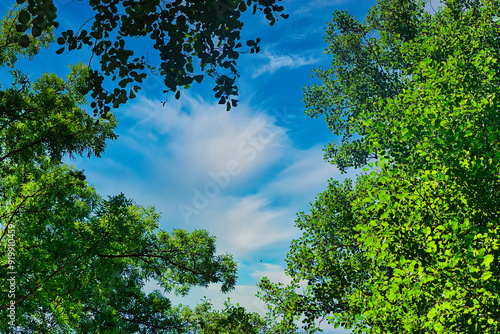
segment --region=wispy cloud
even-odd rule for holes
[[[298,236],[299,231],[293,227],[295,212],[287,208],[273,206],[265,194],[260,194],[254,195],[240,195],[235,198],[221,197],[216,206],[210,215],[219,215],[212,218],[218,220],[218,225],[213,231],[219,235],[224,235],[224,237],[220,242],[221,250],[226,250],[232,253],[240,260],[250,261],[259,255],[262,257],[273,257],[278,249],[280,250],[288,247],[290,240]]]
[[[280,265],[272,264],[268,263],[264,263],[261,267],[256,269],[251,275],[251,276],[260,281],[263,277],[267,277],[271,282],[278,282],[286,284],[290,284],[292,280],[291,277],[286,275],[284,271],[284,267]]]
[[[151,157],[155,160],[172,161],[178,166],[183,166],[181,172],[185,175],[184,182],[189,181],[200,182],[198,176],[207,178],[210,171],[216,172],[226,169],[229,161],[236,160],[243,169],[243,174],[248,174],[274,158],[276,149],[283,144],[285,129],[276,126],[273,119],[260,110],[251,110],[248,106],[242,105],[233,112],[227,112],[217,104],[207,102],[186,94],[182,101],[173,101],[162,107],[159,101],[146,99],[142,99],[127,110],[126,116],[138,123],[129,129],[126,137],[121,140],[126,141],[128,146]],[[190,113],[182,112],[189,109]]]
[[[306,150],[294,148],[285,128],[277,125],[275,119],[263,110],[257,110],[244,104],[229,113],[215,104],[187,95],[182,99],[163,106],[159,101],[142,98],[122,111],[121,117],[124,127],[119,129],[121,140],[112,144],[104,158],[88,162],[84,159],[78,164],[85,169],[89,180],[96,183],[98,190],[107,194],[115,194],[122,191],[140,204],[153,205],[164,215],[162,220],[164,228],[171,226],[191,229],[205,228],[218,237],[219,250],[233,254],[240,259],[248,259],[257,254],[277,254],[278,250],[283,254],[292,238],[299,234],[293,226],[297,209],[307,209],[307,204],[315,194],[325,188],[327,179],[338,176],[338,170],[323,162],[320,145]],[[142,171],[134,174],[134,170]]]
[[[153,205],[162,215],[162,228],[206,229],[217,238],[218,253],[231,253],[240,264],[239,275],[241,279],[234,293],[222,297],[217,287],[211,287],[207,290],[197,288],[183,303],[195,304],[204,296],[210,297],[220,306],[227,296],[254,311],[265,312],[265,307],[254,295],[258,289],[254,286],[263,275],[284,281],[282,262],[292,239],[300,236],[300,231],[294,227],[296,214],[300,210],[305,210],[316,194],[324,189],[329,178],[338,176],[338,171],[323,161],[321,146],[297,149],[288,135],[288,130],[277,124],[272,112],[251,107],[243,103],[230,113],[216,104],[185,94],[184,99],[172,101],[163,107],[160,101],[142,98],[123,109],[120,115],[122,124],[119,128],[120,140],[111,144],[104,158],[90,161],[83,159],[76,160],[78,167],[85,169],[89,181],[96,184],[97,190],[105,195],[123,192],[141,205]]]
[[[257,286],[253,285],[237,285],[234,290],[223,295],[220,291],[220,286],[214,284],[206,288],[195,287],[191,289],[189,295],[183,297],[171,295],[169,297],[174,305],[180,304],[193,306],[199,304],[202,299],[208,298],[217,309],[222,309],[223,303],[229,299],[233,305],[238,304],[243,305],[248,312],[256,312],[264,315],[268,311],[266,304],[255,296],[257,294],[258,290]]]
[[[265,51],[264,55],[267,59],[267,63],[258,67],[253,73],[251,77],[255,78],[265,73],[273,73],[282,68],[288,68],[292,69],[316,63],[317,59],[312,57],[306,58],[300,55],[276,55]]]

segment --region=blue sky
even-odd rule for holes
[[[264,275],[272,280],[286,282],[284,259],[292,239],[301,235],[294,225],[296,212],[307,211],[316,194],[327,188],[327,180],[344,178],[336,168],[323,161],[323,146],[336,138],[329,134],[323,119],[313,120],[303,114],[302,87],[313,82],[310,76],[312,68],[329,67],[330,57],[324,54],[324,27],[335,9],[346,9],[361,20],[375,1],[335,0],[290,0],[282,2],[291,18],[277,22],[273,28],[267,24],[263,15],[244,15],[243,40],[261,37],[261,53],[241,55],[238,65],[241,75],[238,82],[240,97],[239,106],[228,112],[213,97],[212,82],[208,79],[184,92],[179,101],[170,96],[164,106],[161,81],[154,78],[147,79],[137,99],[115,111],[120,123],[117,129],[119,140],[110,143],[102,159],[79,158],[68,162],[85,171],[88,180],[104,196],[122,192],[143,206],[153,205],[162,214],[161,227],[167,231],[176,228],[208,230],[217,237],[218,253],[232,253],[239,264],[239,278],[236,290],[223,296],[215,285],[205,289],[193,289],[189,297],[174,300],[193,305],[206,295],[218,306],[229,297],[252,311],[265,312],[265,306],[254,296],[257,291],[256,285]],[[66,73],[66,64],[89,60],[85,53],[71,53],[57,56],[52,52],[59,47],[53,46],[32,63],[22,63],[27,72],[34,78],[44,72]],[[78,28],[85,18],[78,1],[70,0],[56,0],[62,28]],[[0,11],[5,12],[6,4],[0,4]]]

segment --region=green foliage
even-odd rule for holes
[[[279,17],[286,18],[286,14],[280,14],[285,9],[277,4],[282,0],[204,0],[174,1],[146,0],[140,1],[102,0],[93,0],[88,3],[95,13],[92,19],[84,23],[78,31],[69,30],[62,32],[56,41],[62,46],[56,53],[81,49],[85,44],[91,49],[93,59],[98,59],[99,65],[91,69],[90,76],[93,101],[91,105],[95,113],[107,113],[111,106],[115,108],[129,99],[134,97],[148,73],[161,75],[166,88],[165,92],[176,92],[175,97],[180,98],[180,88],[187,88],[195,81],[200,83],[205,75],[215,78],[215,96],[221,104],[226,104],[228,110],[237,104],[236,96],[238,91],[235,82],[238,75],[236,63],[243,46],[240,40],[240,34],[243,24],[240,19],[241,14],[252,8],[254,14],[258,10],[264,13],[267,20],[273,25]],[[55,26],[58,26],[56,8],[51,0],[16,0],[23,6],[18,16],[16,28],[22,35],[18,36],[18,43],[22,46],[30,46],[31,36],[36,37]],[[156,51],[161,63],[157,66],[150,64],[143,54],[134,56],[134,50],[129,46],[131,38],[143,38],[154,41],[152,48]],[[259,38],[245,42],[252,53],[259,51]],[[111,77],[118,87],[107,89],[104,84],[104,77]],[[199,69],[194,68],[199,62]]]
[[[36,24],[21,10],[3,20],[0,50],[1,66],[11,66],[13,79],[12,85],[0,91],[0,288],[0,332],[47,333],[184,333],[188,325],[178,308],[173,307],[167,297],[158,291],[147,293],[143,290],[147,281],[155,280],[167,292],[186,294],[192,286],[207,286],[212,283],[220,283],[222,292],[230,291],[236,283],[236,264],[230,255],[216,255],[215,238],[203,230],[188,231],[177,229],[169,233],[158,229],[159,216],[153,209],[139,206],[122,194],[104,200],[87,182],[84,173],[62,163],[64,157],[84,154],[99,156],[103,154],[107,140],[118,138],[114,132],[117,121],[112,113],[93,117],[83,109],[91,80],[91,70],[82,65],[75,65],[65,80],[53,74],[45,74],[32,82],[14,66],[18,56],[33,57],[44,44],[43,34],[50,38],[48,29],[38,34],[32,29],[33,42],[15,44],[8,28],[15,17],[35,28]]]
[[[148,280],[155,279],[165,290],[185,294],[193,285],[206,286],[210,283],[222,282],[222,291],[228,291],[234,286],[236,278],[236,266],[230,255],[215,255],[215,239],[203,230],[188,232],[179,229],[169,233],[157,230],[159,217],[152,208],[142,208],[120,194],[104,201],[86,181],[84,174],[61,163],[63,154],[102,153],[106,139],[116,137],[112,132],[116,123],[112,115],[108,113],[108,120],[94,119],[77,106],[84,101],[79,89],[85,82],[86,70],[78,65],[66,81],[48,74],[33,83],[1,92],[3,117],[1,121],[0,135],[2,139],[0,191],[2,205],[0,209],[0,273],[2,291],[8,291],[11,283],[8,278],[14,277],[16,288],[13,297],[4,292],[0,297],[0,316],[6,320],[13,300],[16,311],[16,325],[25,333],[49,332],[53,333],[75,331],[81,333],[112,332],[147,333],[154,329],[166,332],[182,329],[183,323],[173,311],[167,298],[158,293],[146,294],[142,288]],[[9,234],[14,234],[13,256],[9,255]],[[5,333],[10,325],[3,321],[0,330]],[[13,277],[9,272],[17,272]]]
[[[377,152],[368,149],[364,142],[367,130],[358,123],[360,113],[374,114],[372,102],[398,95],[408,84],[408,73],[412,65],[404,59],[400,49],[406,41],[414,40],[423,33],[420,28],[427,25],[431,16],[423,10],[423,1],[383,1],[371,9],[366,21],[361,23],[345,11],[336,11],[327,27],[326,40],[329,46],[325,51],[332,56],[332,64],[330,69],[324,70],[320,68],[312,72],[313,76],[321,80],[321,85],[316,84],[305,88],[304,99],[307,114],[315,118],[324,114],[329,130],[341,137],[341,144],[331,144],[327,147],[325,157],[344,171],[351,166],[359,167],[365,165],[368,159],[377,157]]]
[[[271,308],[271,317],[283,317],[280,326],[284,333],[295,331],[297,321],[302,320],[308,332],[313,333],[320,329],[317,320],[324,318],[332,313],[344,311],[348,305],[348,301],[346,297],[350,295],[356,286],[364,284],[368,277],[368,269],[372,267],[372,263],[363,256],[363,252],[356,238],[356,232],[354,228],[358,222],[358,215],[350,204],[367,194],[365,183],[360,182],[355,186],[348,180],[342,185],[335,181],[331,182],[327,191],[319,195],[309,214],[300,213],[296,225],[305,232],[301,238],[292,242],[291,248],[286,260],[288,264],[287,274],[294,279],[289,287],[279,283],[273,283],[266,279],[262,280],[260,284],[261,289],[260,296]]]
[[[13,70],[14,82],[12,86],[0,92],[0,143],[1,151],[0,162],[8,161],[12,164],[21,165],[30,164],[45,156],[58,161],[66,154],[72,155],[77,154],[81,155],[87,150],[89,156],[93,154],[99,156],[104,152],[106,139],[117,139],[113,131],[117,123],[113,115],[100,119],[89,116],[81,107],[85,102],[85,97],[84,93],[88,84],[88,69],[81,65],[75,65],[65,81],[53,74],[45,74],[32,83],[18,70]]]
[[[13,67],[19,56],[30,58],[37,54],[41,47],[45,47],[55,40],[52,34],[52,27],[47,26],[40,34],[35,37],[23,33],[20,28],[21,25],[27,27],[35,23],[28,17],[26,17],[26,12],[21,10],[16,6],[7,13],[0,23],[0,66],[8,66]],[[19,23],[20,20],[24,23]]]
[[[207,300],[202,300],[204,301],[193,309],[186,307],[179,307],[179,312],[182,316],[182,319],[187,323],[186,332],[196,334],[233,334],[246,333],[250,334],[267,333],[268,327],[265,320],[259,314],[248,312],[242,307],[237,304],[235,305],[231,304],[229,299],[224,304],[224,309],[219,311],[213,309],[213,305]]]
[[[335,133],[344,135],[342,145],[330,146],[326,156],[341,168],[366,165],[370,158],[378,158],[355,183],[347,181],[342,185],[331,181],[328,190],[319,195],[309,214],[300,214],[296,224],[305,234],[293,243],[287,259],[288,273],[294,279],[291,286],[282,286],[265,280],[261,281],[262,297],[270,305],[275,316],[282,316],[284,326],[302,317],[308,332],[314,332],[318,320],[326,317],[329,323],[353,329],[357,333],[500,333],[500,232],[499,228],[500,148],[498,87],[500,83],[499,53],[500,49],[498,15],[500,8],[498,1],[446,1],[435,15],[426,14],[420,2],[383,0],[372,9],[366,23],[361,24],[345,13],[337,13],[328,33],[334,58],[333,69],[318,72],[323,84],[306,89],[306,101],[312,116],[325,115],[328,124]],[[366,27],[377,27],[377,38],[365,40]],[[407,21],[395,7],[409,7]],[[302,292],[298,290],[299,283],[307,285]]]

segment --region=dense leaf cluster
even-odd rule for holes
[[[117,122],[111,111],[100,116],[88,114],[84,109],[88,91],[95,82],[95,72],[81,64],[72,66],[70,74],[64,79],[52,74],[45,74],[33,81],[15,67],[18,57],[34,57],[40,49],[53,41],[52,27],[57,26],[51,1],[29,1],[26,6],[12,10],[2,22],[0,37],[0,65],[11,69],[13,80],[11,84],[3,83],[0,92],[0,277],[0,332],[45,333],[212,333],[215,327],[222,333],[255,332],[266,326],[258,315],[246,312],[242,307],[227,304],[225,310],[215,312],[207,302],[193,310],[173,306],[162,291],[145,292],[144,285],[154,280],[167,292],[186,295],[191,287],[219,283],[223,293],[231,290],[236,282],[236,264],[230,254],[217,255],[214,237],[204,230],[187,231],[178,229],[169,232],[159,229],[159,216],[153,208],[144,208],[121,194],[104,200],[86,180],[85,173],[63,163],[64,157],[84,154],[99,156],[103,154],[108,140],[118,138],[114,132]],[[161,2],[162,6],[177,14],[174,25],[179,25],[182,20],[176,10],[192,11],[185,15],[202,15],[207,24],[212,22],[202,8],[194,8],[194,3],[178,2]],[[102,9],[97,17],[103,25],[94,29],[120,31],[106,12],[113,13],[113,1],[90,3]],[[105,46],[101,54],[108,75],[122,69],[109,46]],[[135,19],[143,19],[142,15],[159,15],[154,7],[138,6],[138,2],[125,1],[120,4],[135,8]],[[245,8],[241,7],[223,15],[213,29],[224,27],[222,34],[229,34],[225,21],[232,22],[233,14]],[[271,2],[263,2],[268,20],[273,21],[274,11],[282,11]],[[107,42],[110,34],[105,37],[96,36],[91,42],[94,47]],[[165,61],[183,62],[173,53],[164,53]],[[188,86],[180,75],[173,79],[176,86]],[[235,39],[237,35],[227,35],[221,46]],[[84,43],[89,41],[76,39],[67,43]],[[155,33],[160,26],[143,34]],[[146,24],[155,27],[154,20]],[[136,26],[135,34],[143,28]],[[50,10],[35,15],[45,8]],[[117,73],[123,79],[126,73]]]
[[[323,84],[306,88],[305,97],[311,116],[324,115],[331,130],[342,136],[342,143],[328,146],[326,157],[343,170],[351,166],[367,166],[369,173],[358,177],[355,184],[331,182],[328,190],[319,195],[309,214],[300,214],[297,224],[304,232],[304,236],[293,242],[286,262],[294,283],[288,287],[262,280],[263,297],[272,307],[272,313],[283,317],[282,327],[286,328],[302,316],[306,328],[313,333],[318,321],[326,317],[329,323],[353,329],[357,333],[498,333],[500,329],[500,192],[500,125],[499,121],[500,45],[499,2],[487,0],[467,1],[449,0],[435,13],[424,12],[424,2],[381,0],[370,12],[366,21],[362,24],[345,12],[337,12],[326,34],[333,60],[332,69],[316,71]],[[275,296],[284,296],[285,302],[279,302]],[[299,292],[300,283],[306,284],[303,292]]]
[[[242,306],[231,304],[229,298],[224,304],[225,308],[219,311],[214,309],[209,300],[205,300],[193,309],[186,307],[180,307],[179,312],[189,325],[185,328],[187,333],[206,334],[235,334],[246,333],[250,334],[267,333],[273,333],[269,325],[274,322],[266,322],[259,314],[246,311]]]
[[[0,314],[4,320],[14,305],[17,328],[26,333],[63,332],[95,333],[120,330],[132,333],[148,333],[152,330],[168,332],[183,330],[185,323],[171,307],[167,298],[159,293],[144,293],[143,286],[148,281],[154,279],[166,290],[184,294],[194,285],[206,286],[210,283],[222,282],[222,291],[228,291],[234,286],[236,278],[236,266],[230,255],[215,255],[215,239],[203,230],[188,232],[181,230],[170,232],[158,231],[159,215],[151,208],[146,209],[119,195],[106,200],[100,197],[86,181],[83,173],[60,163],[65,154],[101,154],[105,147],[105,141],[117,137],[112,133],[117,122],[110,113],[106,119],[89,116],[79,107],[85,100],[78,87],[86,82],[89,73],[83,66],[76,66],[66,81],[51,75],[46,75],[34,82],[12,87],[0,93],[1,123],[0,194],[0,227],[1,286],[3,291],[9,291],[11,277],[15,278],[15,290],[11,296],[4,292],[0,297]],[[7,332],[10,325],[3,320],[0,331]]]
[[[136,95],[148,73],[161,76],[167,92],[175,92],[175,97],[179,98],[181,88],[188,88],[194,81],[201,83],[205,74],[215,78],[215,96],[221,104],[226,104],[228,110],[237,104],[238,91],[235,82],[238,75],[236,64],[242,46],[240,34],[243,24],[240,19],[242,13],[250,9],[263,12],[272,26],[279,17],[287,18],[283,13],[284,8],[278,4],[279,0],[197,0],[181,1],[149,0],[145,1],[93,0],[88,3],[96,14],[84,23],[78,31],[68,30],[62,32],[57,41],[62,47],[56,53],[81,49],[85,45],[89,47],[92,53],[91,59],[98,59],[98,66],[90,61],[91,70],[89,75],[92,100],[91,106],[95,113],[107,113],[111,107],[117,107]],[[59,26],[57,19],[57,12],[52,0],[16,0],[22,7],[17,17],[16,30],[21,34],[16,37],[20,46],[27,47],[33,39],[48,29]],[[156,51],[160,65],[149,64],[145,54],[135,55],[134,49],[131,45],[135,38],[146,38],[152,41],[151,47]],[[259,39],[246,41],[250,53],[259,52]],[[107,88],[105,77],[109,77],[116,82],[115,88]]]

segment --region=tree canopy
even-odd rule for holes
[[[12,84],[2,83],[0,90],[0,286],[0,332],[47,333],[180,333],[195,329],[195,318],[185,309],[173,306],[162,291],[145,292],[144,285],[153,279],[167,292],[186,294],[192,286],[206,286],[211,283],[220,283],[222,292],[231,291],[236,283],[236,264],[230,254],[217,254],[214,237],[205,230],[188,231],[177,229],[169,232],[159,229],[159,214],[151,207],[143,207],[121,194],[104,199],[87,181],[84,172],[62,163],[64,157],[77,155],[100,156],[104,153],[107,141],[116,139],[115,128],[118,122],[108,105],[118,106],[122,102],[124,89],[133,82],[140,82],[147,65],[143,58],[131,59],[132,51],[126,49],[125,37],[152,37],[160,54],[162,75],[168,89],[174,91],[201,79],[193,74],[193,57],[201,58],[202,71],[217,77],[218,97],[235,94],[234,83],[239,35],[242,25],[238,18],[248,5],[263,11],[272,24],[283,9],[272,1],[249,1],[245,2],[201,1],[91,1],[90,5],[96,12],[90,31],[63,32],[57,41],[71,51],[89,44],[93,55],[100,59],[98,70],[82,64],[73,65],[67,79],[48,73],[34,80],[16,68],[18,57],[35,58],[40,49],[55,41],[54,28],[58,26],[56,11],[52,1],[19,1],[0,24],[0,66],[11,68]],[[261,318],[229,303],[225,311],[218,312],[202,306],[193,311],[199,317],[203,312],[214,317],[214,323],[224,322],[229,330],[242,327],[253,329],[262,324]],[[115,76],[121,89],[108,92],[102,87],[106,75]],[[85,109],[89,95],[93,100],[91,107],[103,113],[90,115]],[[234,78],[217,74],[216,67],[229,68]],[[255,41],[247,43],[255,52],[259,48]]]
[[[324,115],[330,130],[342,137],[341,144],[329,144],[325,157],[343,170],[353,166],[365,166],[366,173],[359,176],[355,182],[348,180],[342,184],[332,181],[326,191],[318,196],[309,213],[301,213],[296,222],[305,234],[293,242],[287,258],[288,272],[294,280],[291,286],[276,285],[266,279],[261,282],[262,296],[272,308],[272,314],[283,317],[283,329],[302,316],[308,332],[314,332],[320,319],[326,319],[334,325],[352,329],[356,333],[498,333],[500,329],[499,207],[500,163],[498,98],[500,40],[499,5],[498,1],[445,1],[436,13],[425,12],[423,1],[403,1],[381,0],[371,9],[366,21],[362,23],[346,12],[337,12],[327,30],[328,51],[333,57],[332,68],[315,72],[323,83],[305,88],[305,99],[309,114],[314,117]],[[306,285],[303,292],[298,292],[299,282]],[[285,296],[282,303],[277,296]]]
[[[148,333],[152,330],[181,330],[183,323],[172,309],[167,298],[158,292],[144,293],[143,286],[149,280],[155,280],[168,291],[186,294],[190,286],[221,282],[223,291],[228,291],[234,286],[236,278],[236,265],[230,255],[216,255],[215,250],[215,239],[203,230],[166,232],[158,229],[159,215],[151,208],[143,208],[122,195],[114,196],[106,200],[100,197],[85,179],[84,173],[62,164],[61,160],[64,154],[102,154],[106,140],[115,138],[113,130],[117,122],[110,113],[106,119],[92,117],[79,108],[85,97],[78,89],[89,73],[84,67],[76,66],[66,81],[48,73],[32,83],[24,82],[0,92],[1,128],[0,188],[1,192],[1,281],[2,291],[11,291],[0,296],[0,313],[4,320],[15,309],[15,327],[27,333],[76,331],[80,333],[113,332]],[[0,331],[5,332],[14,326],[3,320]]]
[[[243,307],[237,304],[233,305],[228,299],[224,304],[224,309],[219,311],[214,309],[210,301],[205,299],[201,304],[197,305],[194,309],[187,307],[180,308],[179,313],[188,324],[186,328],[186,333],[207,334],[233,334],[246,333],[250,334],[267,333],[272,333],[271,326],[274,322],[264,318],[256,313],[249,312]]]
[[[238,75],[236,63],[243,46],[240,41],[243,24],[240,15],[250,9],[262,12],[272,26],[279,17],[287,19],[287,14],[283,14],[284,8],[278,4],[282,0],[204,0],[174,1],[156,0],[134,1],[108,0],[93,0],[88,2],[95,15],[82,22],[79,31],[68,30],[62,31],[56,41],[62,46],[56,53],[78,50],[87,45],[91,51],[89,79],[88,89],[93,99],[91,105],[95,113],[107,113],[111,107],[115,108],[134,97],[148,73],[161,76],[165,85],[165,92],[175,92],[175,97],[179,98],[181,88],[188,88],[194,81],[201,83],[205,74],[215,79],[214,93],[220,104],[226,104],[228,110],[237,104],[236,96],[238,92],[235,82]],[[23,48],[30,47],[32,41],[39,40],[46,32],[59,27],[57,9],[52,0],[17,0],[20,9],[12,13],[16,22],[8,28],[10,33],[4,37],[7,43],[16,43]],[[151,47],[156,51],[156,55],[149,57],[159,57],[159,65],[150,64],[145,54],[139,54],[132,46],[134,37],[152,41]],[[258,52],[260,38],[246,41],[247,52]],[[106,84],[105,77],[118,82],[114,85]]]

